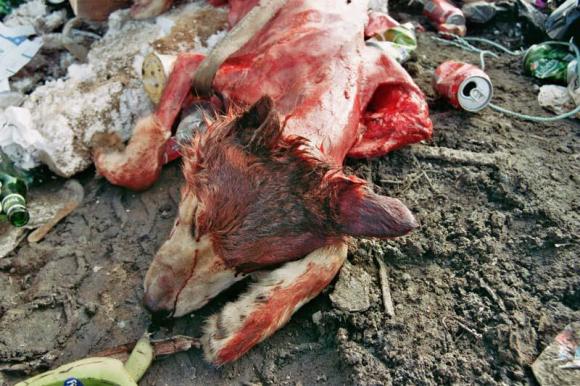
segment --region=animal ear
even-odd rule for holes
[[[385,238],[401,236],[409,232],[418,226],[413,214],[400,200],[390,197],[379,195],[371,191],[361,179],[342,177],[335,177],[335,192],[334,196],[335,220],[338,224],[341,231],[346,234],[358,237],[368,237]]]
[[[241,145],[245,147],[252,152],[257,154],[266,152],[272,149],[278,143],[281,138],[282,132],[279,117],[273,106],[273,100],[268,96],[263,96],[237,119],[236,124],[237,136]]]

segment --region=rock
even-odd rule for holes
[[[10,225],[6,222],[0,224],[0,259],[4,257],[14,250],[23,239],[24,239],[25,235],[24,230],[20,228],[15,228]]]
[[[532,370],[539,384],[543,386],[575,386],[580,385],[580,344],[580,322],[576,322],[567,326],[543,352],[532,365]]]
[[[355,312],[366,311],[370,306],[370,289],[371,277],[362,267],[353,266],[348,260],[341,269],[339,278],[333,292],[330,296],[332,303],[338,308],[344,311]]]
[[[321,324],[322,316],[322,315],[321,311],[316,311],[312,316],[312,320],[314,324],[318,326],[319,325]]]

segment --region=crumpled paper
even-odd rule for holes
[[[5,154],[13,161],[18,161],[19,166],[24,169],[30,169],[39,165],[38,155],[45,145],[43,136],[35,129],[31,113],[28,109],[19,107],[11,106],[0,112],[0,147]]]

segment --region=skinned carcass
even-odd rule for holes
[[[321,292],[331,281],[344,262],[347,252],[346,241],[349,236],[386,238],[404,235],[417,226],[414,216],[399,200],[375,194],[362,179],[344,174],[342,167],[345,157],[373,157],[430,137],[432,128],[424,96],[401,66],[377,48],[365,46],[364,33],[368,20],[366,1],[288,0],[282,9],[244,46],[220,66],[213,82],[214,95],[208,102],[224,114],[208,124],[207,130],[198,133],[182,148],[185,179],[178,216],[169,238],[156,255],[145,278],[145,306],[157,316],[178,317],[198,309],[223,290],[251,273],[257,280],[245,294],[208,320],[203,341],[207,359],[218,365],[236,359],[285,323],[298,308]],[[165,144],[172,134],[174,123],[183,107],[202,100],[190,92],[194,75],[204,56],[185,52],[178,57],[155,113],[138,124],[128,146],[103,146],[103,137],[94,153],[96,168],[112,183],[138,190],[147,188],[157,179],[164,160]],[[231,0],[230,21],[235,24],[257,1]]]

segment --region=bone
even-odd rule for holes
[[[239,22],[231,29],[226,38],[216,45],[200,65],[196,72],[193,82],[193,87],[200,96],[210,95],[213,80],[219,67],[226,59],[245,45],[284,5],[287,0],[264,0],[259,3]]]
[[[145,57],[142,67],[142,74],[143,86],[147,94],[154,103],[158,104],[170,74],[178,57],[175,55],[164,55],[153,52]]]
[[[458,326],[473,336],[478,340],[481,340],[482,338],[482,334],[479,333],[471,328],[461,321],[458,317],[454,317],[454,319]]]

